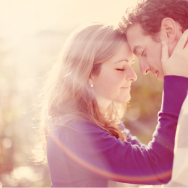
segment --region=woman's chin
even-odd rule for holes
[[[127,98],[121,103],[128,103],[130,101],[131,97]]]
[[[128,95],[123,97],[122,97],[116,100],[116,102],[121,103],[126,103],[130,101],[131,97],[132,96]]]

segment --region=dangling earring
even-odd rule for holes
[[[92,87],[93,87],[93,84],[89,85]]]

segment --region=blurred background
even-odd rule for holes
[[[0,0],[0,187],[50,187],[50,180],[48,167],[43,165],[34,165],[32,161],[32,152],[39,147],[39,141],[36,134],[35,129],[37,122],[36,118],[39,112],[38,105],[40,102],[38,97],[46,74],[56,61],[66,38],[77,26],[85,22],[96,21],[117,24],[127,7],[133,6],[137,0],[38,0]],[[139,71],[138,63],[136,61],[134,68],[138,76],[138,80],[133,84],[131,93],[132,97],[131,101],[128,103],[125,123],[126,127],[130,129],[132,134],[138,136],[142,142],[147,143],[151,140],[152,134],[157,123],[157,113],[160,109],[162,89],[162,82],[158,81],[156,77],[150,74],[146,76],[142,76]]]

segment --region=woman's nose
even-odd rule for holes
[[[127,80],[132,81],[136,81],[137,80],[137,76],[133,69],[132,70],[131,66],[129,72],[127,76]]]

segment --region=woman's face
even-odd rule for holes
[[[122,42],[120,46],[118,51],[108,60],[101,64],[101,69],[99,74],[97,75],[92,75],[90,81],[93,85],[94,94],[99,106],[103,108],[107,108],[110,104],[113,101],[123,103],[128,102],[130,99],[130,92],[132,81],[136,81],[137,77],[131,66],[134,60],[133,59],[133,54],[127,42]]]

